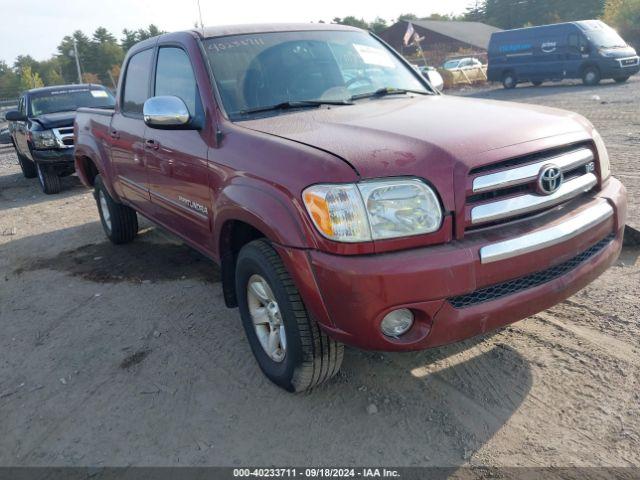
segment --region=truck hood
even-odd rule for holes
[[[32,117],[31,120],[37,122],[45,129],[59,128],[62,127],[73,126],[74,120],[76,115],[76,111],[67,111],[65,112],[58,112],[47,114],[43,114],[37,117]]]
[[[355,105],[308,110],[239,122],[242,126],[318,148],[336,155],[346,161],[364,178],[409,175],[427,177],[431,174],[448,174],[460,164],[467,168],[478,167],[478,154],[500,148],[578,131],[585,132],[585,127],[577,114],[555,109],[504,102],[469,99],[449,96],[391,97],[360,101]]]
[[[628,46],[623,48],[603,48],[602,50],[608,54],[608,58],[617,58],[615,59],[624,58],[635,57],[637,54],[636,50],[632,47]]]

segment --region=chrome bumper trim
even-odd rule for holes
[[[597,178],[593,173],[589,173],[564,183],[554,194],[547,196],[528,194],[515,197],[474,207],[471,211],[471,223],[475,225],[517,216],[559,204],[590,190],[597,185]]]
[[[596,205],[581,212],[572,218],[560,224],[513,239],[480,248],[480,257],[482,265],[511,258],[546,248],[569,240],[577,236],[613,216],[614,212],[613,207],[604,200]]]
[[[561,155],[547,158],[534,164],[527,165],[475,178],[473,182],[473,193],[480,193],[497,189],[507,188],[513,186],[534,181],[539,174],[542,167],[549,164],[555,164],[564,172],[566,172],[594,161],[594,154],[592,150],[587,148],[583,148]]]

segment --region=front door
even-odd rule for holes
[[[149,84],[153,54],[153,49],[147,49],[133,55],[128,62],[123,83],[123,91],[120,98],[119,106],[112,119],[110,128],[112,161],[124,197],[143,211],[149,209],[149,199],[148,182],[145,163],[145,150],[144,145],[145,133],[147,129],[142,116],[144,103],[149,97]]]
[[[568,46],[564,68],[566,78],[581,78],[581,68],[585,58],[589,57],[589,48],[587,40],[581,33],[576,31],[568,35]]]
[[[27,132],[28,128],[28,120],[14,122],[14,133],[13,131],[15,145],[18,152],[30,158],[31,156],[28,146]],[[23,116],[27,116],[26,100],[24,96],[19,99],[18,108],[19,111]]]
[[[145,134],[147,172],[154,219],[177,232],[192,244],[206,250],[210,240],[210,223],[212,212],[211,198],[208,180],[208,164],[207,160],[208,146],[200,130],[193,129],[173,130],[161,130],[148,127]],[[202,125],[204,116],[203,109],[193,70],[187,53],[181,48],[173,46],[160,47],[158,51],[154,87],[154,96],[173,96],[181,98],[187,107],[192,118]]]

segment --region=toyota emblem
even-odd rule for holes
[[[561,169],[556,165],[552,164],[549,164],[542,167],[539,173],[537,183],[539,193],[545,195],[550,195],[554,193],[562,186],[564,179]]]

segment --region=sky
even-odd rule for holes
[[[123,28],[135,29],[148,26],[151,22],[167,32],[192,28],[198,17],[197,0],[0,0],[0,10],[4,19],[0,31],[0,60],[4,60],[11,65],[19,54],[28,54],[38,60],[46,59],[56,52],[56,48],[64,36],[79,29],[90,35],[98,26],[104,26],[119,38]],[[204,25],[217,25],[266,22],[315,22],[322,20],[329,22],[336,16],[341,17],[352,15],[370,21],[379,16],[391,21],[403,13],[413,13],[420,17],[428,16],[433,13],[462,13],[473,0],[406,0],[388,1],[368,0],[248,0],[240,1],[200,0]]]

